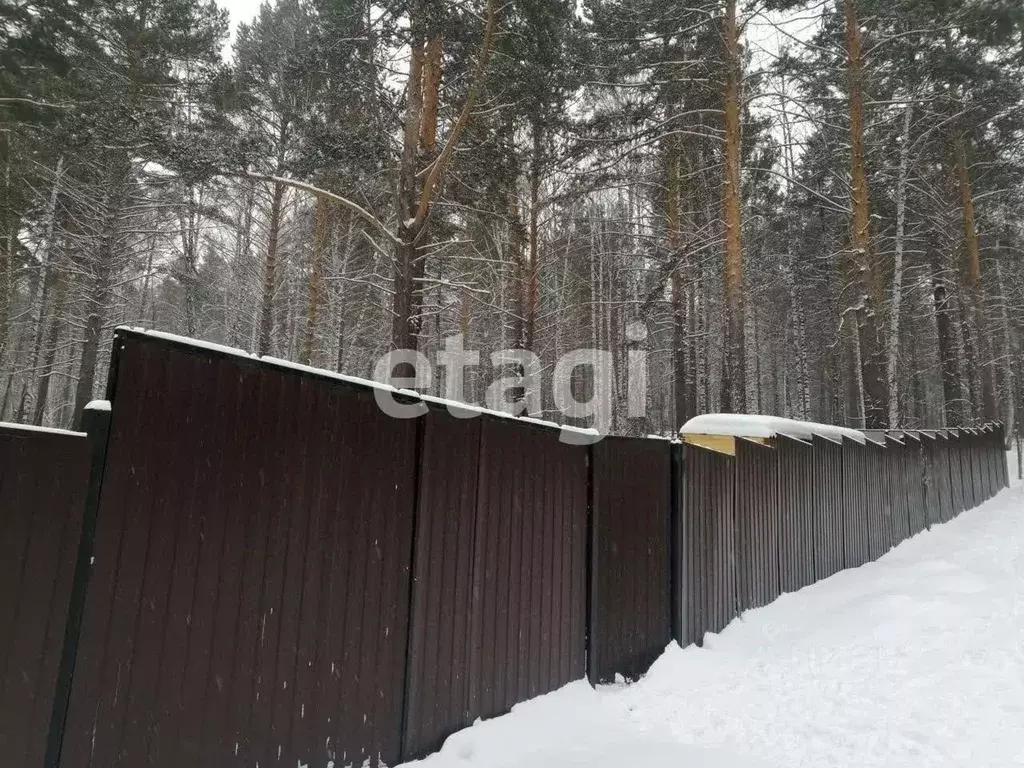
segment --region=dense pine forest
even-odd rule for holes
[[[167,331],[363,377],[390,348],[417,348],[432,357],[445,338],[461,332],[469,349],[530,349],[548,370],[568,350],[593,347],[612,353],[615,432],[670,434],[697,412],[753,412],[866,428],[1013,423],[1024,406],[1024,8],[1018,0],[485,0],[272,0],[230,35],[228,12],[205,0],[0,0],[0,420],[68,427],[87,401],[102,395],[114,326],[131,325]],[[634,349],[648,353],[647,416],[627,416],[627,356]],[[482,401],[487,366],[469,378],[468,400]],[[559,417],[544,397],[544,416]]]

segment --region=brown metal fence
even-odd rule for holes
[[[687,446],[683,456],[683,471],[681,501],[681,537],[680,552],[682,575],[680,590],[683,607],[683,619],[679,639],[683,644],[702,643],[705,632],[720,632],[738,613],[736,595],[736,532],[734,507],[735,469],[733,460],[723,455],[699,448]]]
[[[514,704],[585,676],[587,449],[559,442],[559,430],[528,426],[486,416],[465,421],[433,409],[425,418],[418,503],[405,732],[405,758],[435,750],[447,735],[479,718],[507,712]]]
[[[779,526],[779,575],[781,592],[797,591],[815,581],[815,519],[816,515],[814,485],[814,447],[811,443],[786,437],[779,437],[776,441],[778,470]]]
[[[368,758],[397,763],[405,666],[415,467],[416,423],[384,417],[368,393],[231,357],[125,333],[117,341],[111,394],[114,408],[96,530],[95,562],[89,584],[61,762],[66,767],[218,765],[359,763]]]
[[[779,474],[777,453],[774,448],[741,439],[736,442],[736,458],[737,472],[735,492],[735,505],[737,606],[740,611],[765,605],[776,599],[780,593],[779,577],[780,527],[778,478]]]
[[[82,529],[89,474],[89,442],[85,434],[0,425],[0,762],[12,768],[38,768],[43,764],[60,674],[62,653]]]
[[[590,678],[594,683],[612,680],[617,673],[632,679],[643,673],[671,640],[671,495],[672,481],[671,442],[631,438],[606,438],[592,448],[591,515],[592,532],[590,570],[592,579],[588,654]]]
[[[429,402],[418,420],[391,419],[379,410],[370,387],[337,377],[135,332],[118,332],[110,382],[111,415],[92,413],[91,441],[80,435],[0,429],[0,753],[16,768],[104,768],[116,766],[201,766],[394,763],[430,752],[455,730],[586,675],[594,682],[642,674],[671,638],[690,644],[722,629],[740,612],[879,556],[902,540],[995,494],[1008,483],[1001,429],[879,434],[869,443],[779,437],[765,444],[738,439],[734,456],[657,440],[609,438],[591,447],[562,443],[559,429],[488,415],[464,420]]]
[[[812,439],[813,453],[812,460],[814,527],[814,564],[816,580],[824,579],[843,569],[845,564],[845,520],[846,498],[845,474],[846,460],[843,443],[816,436]]]

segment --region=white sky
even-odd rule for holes
[[[224,54],[227,58],[232,56],[232,46],[237,26],[240,22],[249,22],[257,13],[262,0],[217,0],[218,7],[225,8],[229,11],[230,17],[229,23],[230,27],[229,39],[224,48]]]

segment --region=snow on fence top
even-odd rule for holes
[[[443,407],[460,414],[463,419],[469,414],[487,415],[557,430],[565,436],[562,442],[584,444],[593,442],[593,438],[599,434],[595,429],[570,426],[531,417],[518,416],[501,411],[424,394],[414,390],[397,388],[385,383],[338,373],[270,356],[261,356],[241,349],[164,332],[129,326],[118,326],[115,330],[134,333],[224,355],[254,360],[275,368],[307,373],[345,383],[360,388],[379,391],[420,401],[420,403]]]
[[[806,422],[771,416],[739,414],[705,414],[692,418],[680,428],[680,437],[685,442],[730,455],[735,455],[735,438],[743,438],[763,443],[780,435],[805,440],[817,436],[836,441],[846,438],[864,444],[867,438],[863,432],[838,426]]]
[[[13,431],[32,432],[79,437],[84,437],[87,433],[62,429],[17,423],[12,423],[0,421],[0,428]]]

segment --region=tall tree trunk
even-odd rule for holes
[[[745,395],[744,290],[742,243],[740,155],[740,93],[741,65],[739,47],[736,0],[726,0],[724,31],[725,38],[726,78],[724,101],[724,138],[723,219],[725,230],[725,258],[724,281],[725,337],[722,394],[722,407],[725,412],[745,410]]]
[[[1007,436],[1012,435],[1016,428],[1016,392],[1019,384],[1013,362],[1015,351],[1012,336],[1012,332],[1006,304],[1007,304],[1001,266],[998,259],[994,262],[998,294],[1000,298],[1000,318],[1002,341],[1001,357],[1003,361],[1002,369],[1003,375],[1004,409],[1005,417],[1003,422],[1006,429]]]
[[[307,295],[307,315],[299,355],[299,362],[308,365],[313,364],[316,332],[320,314],[325,298],[325,289],[324,284],[326,268],[326,253],[330,229],[330,216],[329,203],[323,195],[318,195],[314,220],[314,239]]]
[[[67,291],[67,278],[61,269],[55,266],[52,270],[54,285],[54,294],[49,325],[44,343],[45,355],[39,372],[32,423],[38,426],[43,424],[48,396],[50,380],[53,370],[58,348],[58,339],[64,311],[65,299]]]
[[[74,412],[76,423],[85,406],[93,399],[97,360],[104,321],[110,296],[113,260],[121,230],[121,210],[125,185],[127,181],[125,173],[117,183],[116,189],[108,196],[102,234],[94,253],[93,264],[93,280],[87,300],[87,310],[78,380],[76,388]]]
[[[958,189],[961,205],[967,262],[965,275],[967,310],[966,314],[970,327],[966,335],[971,348],[969,353],[975,362],[973,368],[980,380],[981,412],[985,421],[997,420],[992,359],[989,353],[986,316],[981,281],[982,276],[981,269],[980,246],[975,217],[973,196],[969,173],[965,137],[958,133],[955,144],[955,166]]]
[[[425,273],[427,240],[432,202],[448,168],[462,132],[468,123],[483,85],[497,27],[498,0],[488,0],[486,21],[479,56],[473,71],[463,106],[440,152],[435,152],[440,93],[442,46],[440,38],[427,35],[428,10],[423,2],[416,2],[410,12],[410,61],[397,200],[399,220],[398,231],[393,244],[395,250],[392,313],[392,347],[398,349],[416,349],[421,329],[422,280]]]
[[[423,21],[414,14],[411,20],[412,40],[406,98],[407,102],[403,138],[403,150],[399,175],[398,209],[399,215],[398,237],[400,242],[396,246],[396,265],[394,278],[392,344],[394,349],[417,349],[421,320],[418,302],[419,292],[415,277],[417,270],[417,245],[424,228],[416,223],[422,188],[417,171],[418,161],[422,154],[421,141],[425,136],[436,135],[436,126],[431,130],[423,126],[426,102],[436,102],[436,96],[426,95],[424,90],[440,80],[425,77],[427,47],[421,28]],[[433,113],[436,120],[436,108]]]
[[[532,130],[532,153],[530,165],[529,262],[527,270],[525,290],[523,348],[532,351],[535,345],[536,319],[539,300],[539,228],[541,169],[542,159],[540,155],[543,147],[542,128],[535,123]]]
[[[945,421],[945,426],[960,426],[965,422],[964,401],[961,388],[963,374],[960,363],[960,356],[957,352],[951,315],[953,309],[950,304],[947,288],[943,279],[936,268],[933,278],[934,304],[938,334],[938,350],[942,375]]]
[[[188,337],[197,337],[199,332],[198,324],[199,304],[199,281],[198,270],[199,248],[199,214],[196,202],[194,185],[185,185],[184,194],[186,198],[185,211],[179,215],[180,236],[182,243],[182,253],[183,261],[181,275],[184,297],[185,332]]]
[[[898,361],[900,346],[900,330],[903,272],[904,237],[906,213],[906,193],[913,108],[912,102],[908,101],[904,110],[896,193],[896,221],[892,292],[887,345],[887,369],[889,409],[889,428],[894,429],[899,428],[900,414],[900,399],[898,369]]]
[[[854,0],[844,0],[844,12],[851,147],[851,208],[852,284],[856,292],[853,302],[858,337],[854,357],[860,359],[860,371],[853,373],[853,378],[862,382],[860,399],[864,401],[864,420],[866,428],[884,428],[888,418],[887,395],[879,335],[880,321],[879,313],[880,293],[877,275],[872,259],[869,225],[869,201],[863,142],[863,56],[859,23]]]
[[[275,295],[277,287],[278,255],[280,233],[282,222],[282,211],[285,186],[276,182],[273,187],[273,192],[269,225],[267,253],[265,258],[258,350],[259,355],[267,355],[271,353],[275,314]]]
[[[15,220],[12,210],[11,178],[12,154],[10,144],[10,135],[8,131],[0,131],[0,140],[2,144],[3,178],[0,182],[0,365],[3,365],[4,354],[8,345],[10,330],[10,307],[13,290],[13,272],[14,244],[17,237]],[[4,415],[0,410],[0,419]]]

